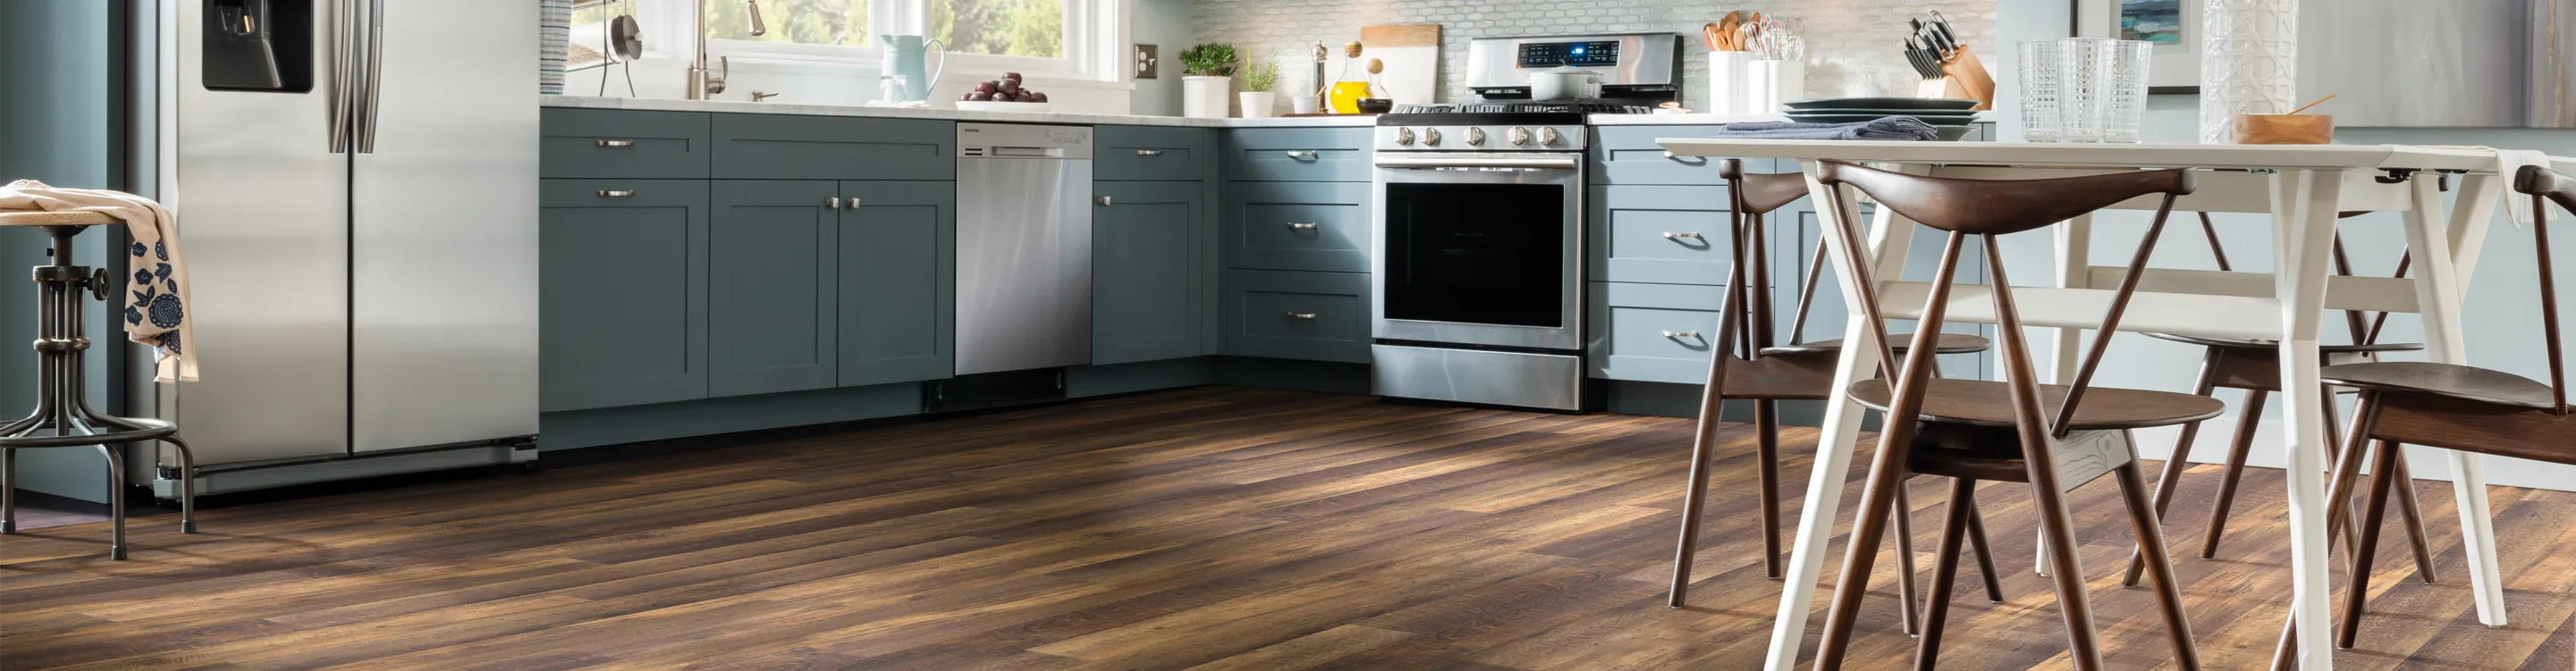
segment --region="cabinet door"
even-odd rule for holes
[[[870,181],[840,183],[846,207],[839,212],[838,279],[839,365],[836,384],[843,387],[950,378],[954,371],[955,235],[955,187],[953,182]]]
[[[826,317],[835,302],[835,253],[838,241],[837,211],[828,206],[839,195],[835,181],[752,181],[715,180],[712,190],[710,264],[712,272],[710,393],[718,397],[828,388],[835,385],[835,320]]]
[[[708,272],[706,251],[709,234],[707,182],[694,180],[549,180],[542,180],[540,216],[541,298],[540,410],[552,412],[702,399],[708,395]]]
[[[1108,200],[1096,207],[1093,231],[1093,364],[1102,365],[1197,356],[1201,350],[1202,299],[1200,242],[1203,185],[1197,182],[1103,182],[1095,185],[1095,195]]]

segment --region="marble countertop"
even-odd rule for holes
[[[1367,116],[1248,119],[1236,118],[1210,119],[1163,116],[1044,112],[1000,112],[947,109],[730,101],[699,101],[664,99],[552,95],[540,97],[543,107],[833,116],[932,119],[963,121],[1062,124],[1092,124],[1231,128],[1238,127],[1353,127],[1374,125],[1376,118]]]

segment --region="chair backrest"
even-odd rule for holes
[[[2159,193],[2164,196],[2149,229],[2135,251],[2089,351],[2085,355],[2053,422],[2040,428],[2062,437],[2067,431],[2141,278],[2144,268],[2170,216],[2176,199],[2194,192],[2197,183],[2190,169],[2155,170],[2033,180],[1976,180],[1909,175],[1827,160],[1819,165],[1818,176],[1826,185],[1855,187],[1904,217],[1950,233],[1912,347],[1915,352],[1930,352],[1941,326],[1965,237],[1973,235],[1983,239],[2006,371],[2016,407],[2038,412],[2040,395],[2001,253],[1996,249],[1996,236],[2038,229],[2138,197]],[[1893,371],[1895,361],[1867,263],[1854,268],[1863,312],[1879,342],[1881,363]],[[1928,382],[1928,357],[1914,357],[1897,381],[1900,397]],[[1856,233],[1847,225],[1834,233],[1851,249],[1861,249]],[[1839,187],[1831,192],[1838,216],[1853,212]],[[1911,418],[1890,418],[1891,422],[1911,422]]]
[[[2561,416],[2567,415],[2567,391],[2555,292],[2554,271],[2547,230],[2550,218],[2547,214],[2548,203],[2554,202],[2563,208],[2576,212],[2576,180],[2541,166],[2529,165],[2521,168],[2512,181],[2514,190],[2532,197],[2533,226],[2544,331],[2553,401],[2552,413]]]

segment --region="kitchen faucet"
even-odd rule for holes
[[[729,76],[729,57],[720,57],[721,71],[711,77],[708,70],[707,45],[706,0],[695,0],[693,14],[695,29],[695,56],[688,70],[687,100],[705,100],[726,90],[726,80]],[[749,24],[749,36],[762,36],[766,34],[766,26],[756,0],[745,0]]]

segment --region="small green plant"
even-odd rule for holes
[[[1281,73],[1275,49],[1259,61],[1247,64],[1244,69],[1244,90],[1252,92],[1271,92],[1279,82]]]
[[[1207,43],[1194,46],[1182,52],[1180,56],[1185,69],[1185,76],[1199,76],[1229,77],[1235,72],[1238,58],[1235,47],[1230,44],[1218,43]]]

